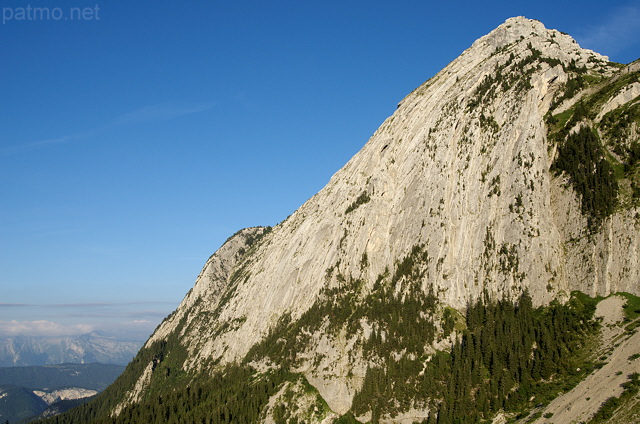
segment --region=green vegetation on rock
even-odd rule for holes
[[[594,305],[590,298],[574,296],[568,305],[555,304],[547,308],[533,308],[530,298],[525,292],[516,304],[506,300],[495,301],[488,298],[468,306],[466,314],[466,328],[450,351],[413,357],[406,355],[399,359],[390,354],[383,362],[383,366],[373,366],[368,369],[363,386],[354,399],[352,409],[357,417],[371,411],[373,424],[384,416],[394,416],[413,407],[431,410],[427,423],[473,423],[488,419],[501,409],[515,414],[527,410],[537,403],[549,401],[549,395],[559,388],[566,389],[592,370],[594,366],[584,361],[584,354],[597,327],[591,319],[594,311]]]
[[[590,230],[597,230],[604,219],[611,215],[618,207],[632,207],[640,202],[640,102],[633,100],[618,106],[598,118],[607,102],[630,85],[640,81],[640,72],[622,72],[612,78],[589,74],[586,69],[575,69],[570,71],[569,79],[555,98],[545,119],[549,139],[558,145],[558,153],[551,170],[568,175],[572,186],[581,200],[583,214],[587,217]],[[564,102],[571,100],[575,103],[561,113],[554,114],[554,109]]]
[[[552,170],[558,173],[564,172],[568,175],[570,184],[580,197],[583,214],[587,216],[590,228],[594,229],[598,227],[602,220],[613,213],[617,204],[618,185],[613,168],[605,157],[605,153],[600,144],[596,133],[589,126],[582,126],[579,131],[568,135],[565,142],[558,147],[558,155],[552,166]]]

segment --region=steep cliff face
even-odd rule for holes
[[[217,270],[203,273],[173,318],[166,321],[150,340],[149,344],[178,329],[177,323],[182,315],[201,316],[203,310],[217,311],[213,325],[205,324],[183,331],[192,353],[188,367],[197,367],[202,359],[240,360],[286,312],[297,318],[313,305],[323,287],[337,285],[339,275],[363,279],[366,292],[371,290],[377,277],[410,252],[413,246],[424,245],[429,259],[422,287],[426,292],[431,286],[443,303],[460,309],[487,290],[494,295],[514,297],[527,287],[537,305],[574,290],[603,295],[613,291],[639,292],[638,231],[629,231],[637,222],[634,208],[617,211],[593,236],[585,238],[587,225],[574,192],[563,188],[565,181],[549,172],[555,148],[548,140],[544,117],[578,68],[586,75],[611,76],[620,70],[603,56],[579,47],[571,37],[524,18],[513,18],[476,42],[457,59],[399,103],[397,112],[385,121],[360,152],[332,177],[328,185],[255,246],[249,256],[226,258],[236,241],[232,240],[219,251],[220,264],[207,264]],[[217,326],[231,323],[223,333],[211,337]],[[225,292],[224,305],[217,301]],[[362,258],[367,258],[367,267],[361,266]],[[192,308],[200,298],[202,305]]]
[[[261,414],[267,422],[278,416],[279,401],[312,421],[328,420],[352,410],[364,420],[380,419],[353,399],[367,383],[369,368],[384,367],[385,358],[432,361],[459,337],[466,307],[482,298],[528,302],[527,292],[534,306],[567,301],[574,289],[593,296],[622,291],[640,294],[638,180],[638,69],[610,63],[606,57],[580,47],[570,36],[544,27],[540,22],[520,17],[511,19],[476,42],[449,65],[402,100],[394,114],[385,121],[357,155],[332,177],[327,186],[276,227],[244,229],[232,237],[211,257],[179,308],[158,327],[130,372],[131,382],[113,417],[158,388],[154,379],[160,364],[185,375],[210,375],[240,363],[263,375],[284,369],[297,375],[275,388]],[[390,421],[411,422],[433,417],[433,403],[413,401],[403,405]],[[379,346],[394,338],[397,342],[391,352],[382,353]]]

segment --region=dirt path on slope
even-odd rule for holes
[[[604,401],[613,396],[618,397],[623,393],[622,384],[628,380],[628,375],[634,372],[640,372],[640,359],[628,359],[635,354],[640,354],[640,332],[636,332],[630,336],[624,333],[624,327],[619,324],[624,318],[623,308],[626,301],[623,297],[613,296],[601,301],[597,306],[595,317],[602,317],[602,339],[604,348],[613,347],[605,361],[606,365],[591,374],[570,391],[557,397],[542,411],[543,415],[554,414],[548,418],[540,418],[533,422],[538,424],[555,423],[560,423],[564,424],[585,422],[596,413]]]

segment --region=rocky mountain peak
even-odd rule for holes
[[[308,411],[305,421],[316,422],[352,411],[365,421],[412,422],[435,417],[447,403],[437,389],[429,400],[425,393],[437,386],[425,379],[409,401],[401,392],[385,406],[369,406],[371,391],[393,390],[427,376],[431,363],[457,356],[448,353],[478,320],[468,315],[479,302],[513,309],[519,304],[526,311],[517,328],[527,327],[535,307],[579,302],[572,293],[605,296],[618,291],[640,294],[640,172],[638,71],[611,63],[603,56],[580,47],[570,36],[546,28],[540,22],[516,16],[481,38],[432,78],[404,98],[363,147],[318,193],[276,227],[239,230],[211,257],[179,308],[160,325],[136,360],[128,382],[118,386],[114,417],[144,401],[146,394],[169,381],[215,374],[217,387],[252,378],[261,382],[279,376],[278,385],[261,387],[262,395],[275,387],[256,421],[273,422],[285,403],[287,411]],[[543,329],[526,335],[531,348],[547,341],[531,339]],[[523,361],[536,357],[532,351],[520,355]],[[541,312],[536,325],[551,316]],[[581,326],[589,320],[578,318],[575,325]],[[535,377],[551,375],[543,369]],[[384,421],[375,414],[388,413]]]
[[[496,50],[500,50],[511,44],[522,42],[535,48],[548,55],[564,59],[563,61],[575,60],[581,63],[584,59],[589,60],[608,61],[608,58],[590,50],[582,49],[574,39],[569,35],[553,29],[547,29],[541,21],[518,16],[510,18],[488,34],[477,40],[472,47],[476,47],[485,44]]]
[[[475,46],[479,44],[485,43],[491,46],[495,49],[499,49],[509,44],[526,39],[530,40],[534,38],[541,37],[547,38],[558,31],[549,30],[539,21],[526,18],[522,16],[508,18],[504,23],[499,26],[486,35],[477,40],[473,45]]]
[[[580,265],[567,255],[565,236],[567,225],[583,225],[584,218],[559,211],[576,202],[548,171],[553,161],[553,147],[548,144],[544,116],[576,69],[607,75],[616,71],[600,56],[579,47],[570,37],[546,28],[539,22],[520,17],[511,19],[475,43],[448,66],[404,99],[395,113],[384,122],[359,153],[331,178],[327,186],[271,231],[256,239],[251,229],[239,233],[211,258],[193,289],[176,312],[162,324],[146,346],[178,332],[191,353],[184,366],[198,369],[209,358],[222,363],[241,359],[285,316],[297,319],[317,303],[327,289],[341,289],[351,281],[361,281],[361,297],[375,291],[376,283],[419,247],[422,253],[420,290],[435,293],[442,303],[460,309],[486,292],[515,299],[526,288],[536,304],[544,304],[575,289],[604,295],[613,289],[634,290],[639,272],[624,265],[634,255],[615,252],[605,243],[596,248],[603,259],[596,267]],[[611,231],[621,231],[625,220],[611,222]],[[400,283],[396,289],[400,294],[407,289]]]

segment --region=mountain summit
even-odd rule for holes
[[[594,317],[600,297],[623,291],[628,307],[640,292],[639,93],[638,62],[627,66],[609,62],[607,57],[581,47],[568,35],[546,28],[538,21],[516,16],[477,41],[440,72],[404,98],[366,144],[323,188],[283,222],[272,228],[255,227],[238,231],[208,260],[193,287],[176,311],[164,320],[120,379],[92,404],[76,414],[92,414],[96,421],[134,422],[167,412],[166,422],[352,422],[470,422],[532,414],[571,378],[573,386],[597,369],[583,362],[601,347],[593,342],[600,330]],[[586,413],[594,415],[600,405],[595,396]]]

